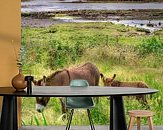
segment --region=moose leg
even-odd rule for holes
[[[146,100],[146,95],[137,95],[136,98],[138,101],[144,105],[148,105],[147,98]]]
[[[61,103],[62,110],[62,114],[66,113],[66,109],[65,105],[64,100],[63,98],[59,98]]]
[[[93,98],[96,102],[97,105],[99,102],[99,98],[101,97],[95,97]]]

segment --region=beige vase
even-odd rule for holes
[[[18,71],[20,72],[15,76],[13,77],[12,81],[12,85],[16,90],[17,91],[25,91],[23,90],[27,87],[27,83],[26,83],[24,75],[23,76],[22,71]]]

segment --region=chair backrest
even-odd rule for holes
[[[76,80],[71,80],[70,85],[70,87],[88,87],[89,85],[88,81],[87,80],[79,79],[74,79]]]
[[[94,103],[92,98],[90,97],[67,97],[66,100],[66,105],[70,108],[88,108],[94,106]],[[88,84],[87,80],[79,79],[74,79],[76,80],[71,80],[70,85],[70,87],[87,87],[89,86],[89,82]]]

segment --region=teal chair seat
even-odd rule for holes
[[[68,122],[66,128],[66,130],[69,130],[70,128],[71,123],[73,114],[74,113],[74,109],[87,109],[87,111],[90,123],[91,129],[91,130],[95,130],[95,129],[91,116],[90,112],[90,108],[93,108],[95,106],[92,97],[67,97],[66,100],[66,108],[71,110],[70,113],[70,117],[69,115]],[[88,80],[77,79],[76,80],[72,80],[70,83],[70,87],[88,87],[89,85],[87,81]]]
[[[72,109],[70,108],[75,108],[73,109],[78,108],[78,109],[81,108],[90,108],[94,107],[94,103],[91,97],[68,97],[67,100],[66,107]]]

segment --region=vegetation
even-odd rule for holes
[[[163,106],[163,66],[162,62],[163,56],[163,36],[162,38],[163,30],[150,34],[143,30],[132,27],[128,27],[121,25],[117,25],[110,23],[72,23],[70,24],[60,24],[44,28],[36,28],[26,27],[22,28],[22,44],[24,55],[24,69],[31,70],[36,79],[42,78],[42,75],[47,75],[59,69],[76,66],[79,64],[89,61],[97,65],[100,71],[109,77],[116,73],[119,80],[140,80],[146,82],[150,88],[154,88],[159,90],[159,93],[152,95],[152,98],[148,97],[148,103],[150,107],[141,104],[133,98],[124,97],[127,120],[128,121],[127,111],[133,109],[149,109],[155,112],[155,115],[153,119],[155,125],[163,125],[163,111],[161,110]],[[62,118],[59,100],[56,98],[52,98],[45,111],[41,114],[35,111],[35,102],[34,98],[23,98],[22,107],[23,125],[66,125],[66,120],[62,121]],[[110,101],[106,98],[101,98],[99,104],[96,104],[96,108],[91,111],[95,124],[105,125],[109,123],[109,107]],[[87,125],[89,124],[86,113],[77,110],[72,122],[73,125]],[[79,114],[86,117],[78,119]],[[103,85],[100,80],[100,85]]]

